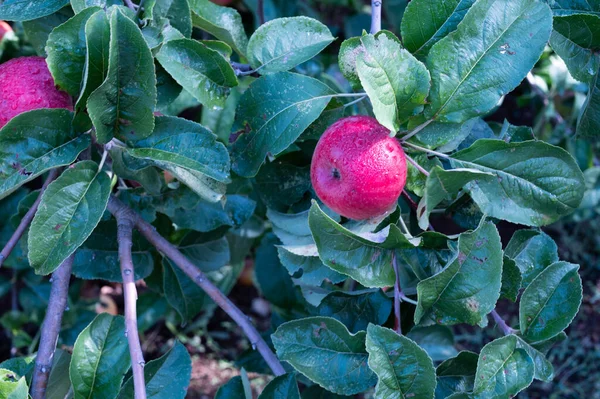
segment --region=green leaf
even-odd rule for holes
[[[103,280],[122,283],[122,278],[118,251],[117,228],[115,221],[99,223],[90,236],[75,253],[72,272],[76,276],[83,279]],[[152,271],[154,266],[153,257],[145,240],[143,240],[137,232],[134,232],[132,252],[132,256],[134,265],[134,277],[135,281],[148,277]]]
[[[154,117],[153,113],[156,100],[156,79],[152,55],[137,25],[118,8],[114,8],[110,16],[110,46],[108,71],[106,79],[89,97],[87,101],[88,112],[96,130],[96,136],[100,143],[106,143],[115,137],[128,141],[134,141],[147,137],[152,133],[154,126]]]
[[[240,136],[232,146],[232,169],[242,177],[252,177],[256,175],[265,158],[269,154],[275,156],[287,149],[312,122],[316,120],[327,105],[334,94],[331,88],[318,80],[302,75],[284,72],[263,76],[251,84],[241,97],[236,114],[235,122],[233,127],[234,131],[242,131]]]
[[[286,373],[286,374],[275,377],[272,381],[268,383],[263,392],[259,395],[258,399],[300,399],[300,394],[298,389],[298,385],[296,380],[295,373]]]
[[[600,14],[594,15],[587,14],[576,14],[554,17],[554,29],[550,38],[550,44],[552,48],[565,62],[569,71],[574,78],[583,82],[589,82],[593,79],[600,65],[600,60],[596,53],[597,48],[600,44],[600,35],[597,33],[600,28]]]
[[[101,313],[81,333],[74,345],[69,374],[72,383],[75,398],[114,399],[119,391],[123,377],[130,367],[130,356],[127,342],[124,318],[120,316],[112,316],[106,313]]]
[[[245,392],[241,376],[234,376],[228,381],[219,388],[214,398],[215,399],[229,399],[238,398],[242,399],[247,398]]]
[[[155,399],[181,399],[185,398],[190,381],[191,376],[192,364],[190,356],[185,347],[180,342],[175,342],[174,346],[166,353],[158,359],[148,362],[144,367],[144,374],[146,386],[146,393],[148,397]],[[133,378],[129,378],[123,385],[118,397],[120,399],[129,399],[134,397],[134,389]]]
[[[438,325],[430,325],[432,326],[420,327],[413,327],[406,336],[414,341],[423,349],[424,349],[434,362],[439,361],[443,361],[453,356],[457,356],[457,351],[454,345],[454,336],[451,329],[449,327]]]
[[[248,42],[247,53],[250,65],[262,74],[272,73],[289,70],[302,63],[309,60],[319,53],[335,39],[325,25],[314,19],[302,16],[274,19],[260,26],[253,34]]]
[[[341,45],[338,56],[338,62],[340,70],[354,89],[361,89],[361,84],[360,79],[356,70],[356,64],[357,58],[364,50],[361,42],[360,37],[352,37],[345,40]]]
[[[401,399],[413,397],[418,398],[433,398],[436,383],[435,378],[435,370],[432,360],[423,349],[410,339],[398,334],[390,329],[371,324],[367,328],[366,348],[369,353],[368,361],[369,367],[378,375],[378,381],[375,391],[375,398],[392,399]]]
[[[499,140],[482,139],[475,142],[472,146],[453,155],[451,162],[454,167],[471,168],[495,174],[496,178],[477,179],[466,186],[474,200],[486,215],[516,223],[537,226],[549,224],[574,211],[580,204],[585,187],[582,173],[571,155],[561,148],[539,141],[532,141],[509,143]]]
[[[64,109],[39,109],[20,114],[9,121],[0,131],[0,200],[13,192],[23,184],[34,179],[46,171],[61,166],[70,165],[82,151],[90,145],[90,136],[77,133],[71,124],[73,114],[69,111]]]
[[[85,27],[87,22],[92,15],[101,8],[96,7],[92,7],[86,9],[56,28],[50,34],[46,46],[46,51],[48,55],[47,60],[48,67],[54,79],[55,84],[75,97],[80,91],[86,59],[86,44]]]
[[[597,79],[600,74],[600,64],[595,71],[595,73],[590,82],[589,89],[585,102],[582,107],[578,118],[577,127],[577,135],[584,138],[597,139],[599,135],[600,129],[600,81]],[[600,59],[597,55],[596,59]]]
[[[38,55],[42,56],[46,56],[45,49],[46,44],[49,35],[53,29],[64,23],[74,15],[72,10],[66,7],[54,13],[37,19],[22,22],[23,30],[28,41],[33,47]]]
[[[519,339],[514,335],[509,335],[504,337],[494,340],[483,347],[480,354],[475,378],[474,393],[479,394],[485,398],[502,398],[511,397],[530,385],[534,377],[534,362],[524,349],[519,348],[517,343]]]
[[[369,239],[360,236],[340,225],[322,211],[317,204],[313,203],[309,215],[309,225],[317,247],[319,255],[324,264],[340,273],[350,276],[364,286],[369,288],[390,286],[394,284],[395,279],[393,270],[391,266],[392,256],[392,249],[406,249],[414,247],[404,236],[395,225],[390,225],[387,238],[382,234],[366,235]]]
[[[569,325],[577,313],[582,300],[582,286],[581,279],[578,274],[579,265],[572,264],[567,262],[556,262],[545,269],[535,278],[522,294],[519,309],[520,330],[523,336],[528,342],[536,342],[548,339],[560,333]]]
[[[133,180],[139,182],[150,195],[160,195],[162,190],[165,186],[162,174],[157,168],[144,161],[140,162],[139,160],[128,155],[125,148],[114,146],[109,151],[112,161],[112,167],[113,171],[118,177],[129,180]]]
[[[38,210],[32,222],[28,236],[29,260],[36,273],[45,275],[52,272],[88,238],[99,222],[106,208],[110,194],[110,178],[103,172],[98,172],[98,165],[91,161],[82,161],[63,172],[61,176],[49,185],[44,193]]]
[[[366,34],[360,38],[364,50],[356,55],[356,70],[360,80],[373,105],[373,112],[380,123],[394,133],[398,131],[402,123],[412,116],[422,111],[430,86],[430,75],[425,66],[401,46],[397,38],[390,33],[385,31],[375,36]]]
[[[446,153],[451,152],[462,146],[467,142],[471,141],[466,147],[472,144],[475,140],[467,140],[470,138],[489,138],[494,137],[493,131],[483,119],[476,117],[460,123],[447,123],[434,121],[423,128],[415,137],[409,140],[416,144],[420,144],[428,148],[435,149],[439,152]],[[420,115],[409,120],[408,125],[409,130],[415,129],[426,121],[424,116]]]
[[[318,256],[317,250],[315,244],[309,244],[305,246],[279,246],[277,248],[280,261],[294,279],[304,284],[312,286],[320,286],[325,279],[335,284],[345,280],[345,276],[325,266]]]
[[[447,398],[456,393],[464,392],[468,392],[473,390],[474,383],[478,360],[478,355],[472,352],[466,351],[460,351],[456,356],[441,363],[436,369],[437,383],[435,394],[435,399],[442,399]]]
[[[430,213],[443,201],[452,199],[467,183],[476,179],[483,179],[493,177],[492,173],[471,169],[460,169],[445,170],[438,166],[434,166],[426,180],[424,194],[418,206],[417,213],[419,226],[424,230],[428,230],[429,222]]]
[[[0,5],[0,20],[15,21],[27,21],[43,17],[52,14],[69,4],[69,0],[5,0]]]
[[[155,17],[159,18],[163,17],[168,19],[171,26],[179,31],[183,36],[188,38],[191,37],[192,29],[192,24],[190,6],[188,0],[156,0],[156,3],[154,7],[154,13]]]
[[[343,395],[353,395],[364,391],[375,383],[375,376],[366,364],[368,355],[365,348],[365,332],[360,332],[354,335],[348,332],[345,326],[335,319],[324,317],[311,317],[291,321],[280,325],[272,336],[273,343],[280,359],[288,362],[297,370],[311,380],[329,391]]]
[[[155,129],[152,136],[134,143],[134,148],[127,148],[127,153],[136,158],[146,160],[157,166],[170,172],[185,183],[201,197],[212,202],[219,200],[220,196],[215,193],[210,181],[225,183],[230,181],[229,169],[230,165],[228,152],[224,145],[218,142],[215,135],[207,129],[197,123],[176,117],[157,117]],[[188,184],[188,175],[193,175],[191,184]]]
[[[600,4],[595,0],[590,1],[584,0],[554,0],[550,3],[554,16],[561,16],[575,14],[591,14],[600,15]]]
[[[545,355],[519,337],[517,337],[517,347],[525,350],[532,359],[534,364],[535,371],[534,374],[534,378],[546,382],[552,382],[554,375],[554,369],[552,363],[547,359]]]
[[[193,25],[211,34],[229,45],[241,56],[245,56],[248,40],[239,13],[233,8],[219,6],[207,0],[189,0],[189,5],[192,12],[192,19]]]
[[[485,113],[492,109],[503,95],[511,91],[520,83],[538,60],[549,38],[552,24],[552,14],[547,4],[538,1],[524,0],[511,0],[500,2],[493,0],[480,0],[473,5],[455,31],[439,41],[431,48],[427,60],[427,64],[432,80],[432,87],[429,99],[430,103],[426,109],[426,117],[446,122],[460,122]]]
[[[223,106],[231,88],[237,86],[238,82],[233,69],[227,60],[218,52],[195,40],[185,39],[171,40],[163,44],[156,57],[165,70],[186,90],[207,107]]]
[[[29,399],[26,377],[22,377],[17,380],[18,377],[11,371],[3,369],[0,369],[0,394],[3,398],[10,399]]]
[[[487,322],[486,315],[493,310],[500,294],[502,271],[502,247],[498,231],[492,222],[484,221],[477,229],[470,233],[464,233],[459,236],[457,254],[446,267],[443,271],[418,283],[417,287],[418,303],[414,318],[415,323],[419,323],[426,315],[430,315],[440,324],[450,324],[464,323],[485,325]]]
[[[475,1],[473,0],[416,0],[409,2],[402,17],[401,28],[401,34],[405,47],[418,58],[424,59],[433,45],[456,29],[458,25],[462,20],[469,9]]]
[[[500,294],[501,298],[505,298],[511,300],[512,302],[516,302],[522,282],[522,276],[521,271],[517,265],[515,261],[507,256],[504,256],[503,260],[502,281],[501,292]]]
[[[69,370],[71,359],[71,354],[61,349],[57,348],[53,358],[53,365],[48,378],[48,383],[46,391],[46,399],[64,399],[67,395],[71,388],[71,383],[68,377]]]
[[[96,7],[107,8],[113,5],[119,5],[123,3],[119,0],[70,0],[71,6],[74,12],[77,14],[92,7]]]
[[[519,230],[514,233],[505,249],[505,255],[514,260],[522,276],[522,286],[525,287],[544,269],[552,263],[558,262],[558,249],[557,245],[552,238],[542,231],[536,230]]]
[[[257,193],[268,208],[273,209],[279,212],[286,212],[290,207],[303,199],[306,193],[311,190],[310,171],[310,166],[302,166],[302,167],[276,161],[264,165],[256,176],[253,181],[253,185]]]
[[[100,11],[89,17],[84,29],[85,37],[85,60],[83,72],[83,76],[81,76],[82,86],[75,107],[78,113],[82,111],[87,107],[87,101],[90,95],[103,83],[107,76],[109,65],[110,39],[110,24],[107,16],[104,11]]]
[[[366,330],[369,323],[378,324],[384,324],[387,320],[392,309],[392,301],[380,289],[375,290],[368,290],[348,292],[332,292],[323,298],[316,310],[317,315],[325,317],[331,317],[343,323],[351,333],[357,333]]]

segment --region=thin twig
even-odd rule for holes
[[[410,155],[405,154],[406,159],[417,169],[426,176],[429,176],[429,172],[426,170],[413,159],[409,156]]]
[[[382,0],[371,0],[371,8],[372,12],[371,17],[371,26],[370,33],[375,34],[381,30],[381,18]]]
[[[123,208],[114,214],[117,221],[117,230],[118,248],[123,285],[125,314],[126,335],[128,342],[131,361],[134,386],[135,399],[146,399],[146,390],[144,372],[145,361],[141,347],[137,322],[137,313],[136,309],[137,293],[134,277],[134,267],[131,249],[133,244],[132,242],[133,222],[129,209]]]
[[[145,11],[143,7],[145,0],[140,0],[137,11],[135,16],[136,20],[139,20],[141,15],[143,11]]]
[[[416,301],[408,297],[401,291],[400,294],[400,298],[402,301],[410,303],[416,306],[417,304],[418,306],[418,301]]]
[[[240,326],[250,341],[252,347],[257,349],[276,376],[285,374],[285,370],[278,359],[256,329],[251,323],[248,317],[227,298],[206,276],[203,272],[199,269],[188,259],[172,244],[158,233],[154,227],[145,221],[136,213],[130,209],[132,220],[135,226],[146,239],[162,253],[169,258],[189,277],[224,311]],[[108,204],[108,210],[114,215],[119,212],[124,208],[129,209],[122,201],[112,195]]]
[[[403,142],[409,139],[420,132],[421,131],[430,124],[430,123],[434,121],[430,119],[423,123],[424,124],[419,125],[413,129],[414,130],[408,132],[406,135],[401,138],[401,142]]]
[[[14,248],[30,224],[34,217],[42,198],[43,193],[49,184],[58,176],[59,170],[57,169],[51,169],[41,189],[39,196],[25,215],[7,243],[0,253],[0,268],[6,259],[7,259]]]
[[[53,357],[55,352],[63,315],[67,304],[68,291],[74,254],[66,259],[55,271],[52,275],[51,282],[51,290],[46,314],[41,329],[40,342],[35,362],[31,388],[31,395],[33,399],[44,399],[50,373],[53,363]]]
[[[497,312],[498,311],[494,310],[489,314],[491,314],[496,323],[502,330],[505,335],[509,335],[515,332],[515,330],[511,328]]]
[[[397,263],[397,259],[395,251],[392,251],[392,266],[395,274],[394,295],[394,304],[395,326],[395,330],[398,334],[402,335],[401,322],[401,315],[400,308],[402,299],[401,298],[402,293],[400,285],[399,268]]]
[[[132,0],[124,0],[126,6],[132,10],[137,12],[138,6],[132,2]]]
[[[258,0],[257,5],[257,11],[259,23],[259,25],[261,25],[265,23],[264,4],[263,0]]]
[[[409,142],[402,142],[402,145],[406,145],[420,151],[424,152],[443,158],[447,159],[451,158],[449,155],[432,150],[413,144]]]
[[[360,102],[366,98],[368,97],[366,95],[359,98],[348,103],[344,104],[343,108],[346,108],[351,106],[355,104]]]

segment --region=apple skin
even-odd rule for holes
[[[12,28],[7,22],[0,20],[0,40],[2,40],[5,34],[9,32],[12,32],[13,30]]]
[[[64,108],[72,110],[72,100],[66,92],[60,91],[55,87],[53,78],[49,71],[44,57],[21,57],[12,59],[0,65],[0,128],[4,126],[10,119],[23,112],[41,108]]]
[[[405,154],[397,140],[389,136],[389,130],[378,123],[376,119],[366,116],[351,116],[339,120],[330,126],[321,137],[315,149],[311,165],[311,181],[317,195],[323,203],[337,213],[348,218],[359,220],[374,218],[394,209],[398,199],[406,183],[407,168]]]

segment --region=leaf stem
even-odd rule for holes
[[[402,144],[423,152],[424,152],[443,158],[448,159],[452,159],[449,155],[432,150],[423,147],[407,142],[403,141]]]
[[[144,10],[143,7],[145,0],[140,0],[138,6],[137,11],[135,15],[136,20],[139,20],[141,15]]]
[[[230,301],[206,276],[203,272],[199,269],[172,244],[158,233],[155,228],[144,220],[135,212],[128,207],[116,197],[111,196],[108,205],[108,210],[114,215],[124,209],[128,209],[129,214],[135,227],[156,249],[169,258],[196,284],[205,291],[208,296],[240,326],[250,341],[251,345],[257,349],[276,376],[285,374],[285,370],[278,359],[245,314]]]
[[[401,143],[402,143],[419,133],[421,131],[431,123],[434,121],[431,119],[423,123],[424,124],[419,125],[409,132],[401,138]]]
[[[381,30],[381,18],[382,0],[371,0],[371,8],[372,12],[371,17],[371,24],[370,33],[375,34]]]
[[[505,335],[509,335],[514,333],[515,331],[516,330],[512,329],[498,313],[495,309],[489,314],[491,314],[496,323],[502,330],[504,334]]]
[[[401,215],[400,214],[399,220],[398,220],[400,225],[404,231],[406,235],[407,235],[411,238],[413,238],[413,237],[410,232]]]
[[[131,359],[135,399],[146,399],[146,390],[144,372],[145,361],[141,347],[137,322],[137,313],[136,309],[137,293],[134,277],[134,266],[131,249],[133,244],[132,242],[133,222],[129,214],[130,210],[126,208],[123,208],[114,214],[117,221],[117,236],[121,273],[123,281],[126,334]]]
[[[74,253],[66,259],[54,272],[51,279],[51,290],[46,315],[42,324],[40,342],[35,362],[32,380],[31,391],[31,395],[33,399],[41,399],[45,398],[46,390],[51,369],[53,364],[53,360],[63,315],[67,302],[69,284],[74,257]]]
[[[402,301],[410,303],[416,306],[418,305],[418,301],[416,301],[408,297],[402,292],[400,293],[400,297]]]
[[[98,167],[98,173],[100,173],[101,172],[103,167],[105,163],[107,158],[108,152],[107,148],[105,147],[103,151],[102,157],[100,163]]]
[[[343,108],[346,108],[351,106],[355,104],[360,102],[366,98],[368,97],[365,95],[361,97],[346,104],[344,104]]]
[[[394,293],[394,305],[395,327],[395,331],[400,335],[402,335],[401,320],[401,312],[400,310],[402,298],[402,293],[400,285],[399,270],[397,262],[396,252],[392,250],[392,265],[394,272],[395,276]]]
[[[138,7],[137,5],[132,2],[132,0],[124,0],[125,5],[129,8],[134,11],[137,11]]]
[[[426,170],[420,165],[412,158],[409,155],[405,154],[406,159],[417,169],[423,174],[426,176],[429,176],[429,172]]]
[[[41,201],[42,196],[48,185],[58,176],[59,170],[57,169],[51,169],[41,189],[39,196],[25,215],[7,243],[0,253],[0,268],[3,263],[8,257],[30,224],[34,217]]]

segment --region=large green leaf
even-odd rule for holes
[[[535,372],[534,373],[534,378],[543,381],[547,382],[551,382],[554,376],[554,369],[552,363],[548,360],[544,354],[529,344],[519,337],[517,337],[517,347],[525,350],[532,359],[533,360]]]
[[[343,323],[351,333],[357,333],[366,330],[369,323],[380,325],[386,322],[392,309],[392,300],[382,291],[378,289],[376,290],[370,290],[347,292],[332,292],[323,298],[316,310],[316,314],[320,316],[332,317]]]
[[[54,13],[63,7],[69,4],[69,0],[5,0],[0,5],[0,20],[17,21],[27,21],[43,17]]]
[[[506,298],[512,301],[512,302],[516,302],[521,287],[522,281],[522,276],[521,271],[517,265],[515,261],[507,256],[504,256],[503,261],[501,296],[502,298]]]
[[[20,378],[13,373],[12,371],[4,369],[0,369],[0,397],[8,399],[29,399],[28,388],[25,375]]]
[[[249,89],[245,91],[240,100],[233,129],[242,133],[233,145],[232,150],[232,168],[238,174],[245,177],[251,177],[256,175],[267,154],[276,155],[288,148],[313,121],[317,119],[327,105],[334,94],[333,90],[323,83],[307,76],[285,72],[281,72],[262,77],[251,84]]]
[[[502,271],[502,247],[498,231],[492,222],[484,221],[474,232],[461,234],[458,241],[457,253],[455,257],[443,271],[418,283],[417,287],[418,303],[414,318],[416,323],[420,322],[427,314],[441,324],[451,324],[464,323],[485,325],[487,322],[486,315],[493,310],[500,294]]]
[[[137,159],[128,155],[125,148],[114,146],[109,151],[112,161],[112,170],[117,176],[124,179],[138,181],[149,194],[154,195],[160,195],[165,185],[165,183],[162,172],[159,169],[148,162]]]
[[[311,191],[310,170],[310,166],[296,166],[291,164],[279,162],[273,162],[264,165],[256,176],[253,181],[253,185],[257,193],[268,208],[280,212],[286,212],[290,207],[303,199],[307,192]]]
[[[558,261],[558,247],[552,238],[542,231],[536,230],[518,230],[511,238],[505,249],[505,255],[515,261],[517,267],[518,267],[523,278],[522,285],[525,287],[543,270],[548,266]]]
[[[313,203],[309,215],[309,225],[317,247],[319,255],[324,264],[340,273],[348,275],[366,287],[383,287],[393,285],[395,280],[394,270],[391,266],[392,258],[392,249],[407,249],[415,247],[411,244],[394,224],[389,226],[387,238],[384,231],[380,234],[367,234],[365,238],[354,233],[338,223],[322,211],[317,204]]]
[[[249,399],[245,393],[244,384],[240,376],[234,376],[228,381],[219,388],[214,398],[215,399],[231,399],[235,398],[244,399]]]
[[[144,372],[147,397],[154,399],[184,399],[190,382],[192,368],[192,364],[190,356],[185,347],[177,341],[172,348],[160,358],[150,361],[144,367]],[[134,397],[134,389],[133,378],[129,378],[123,385],[119,394],[118,399],[129,399]]]
[[[600,15],[600,2],[597,0],[553,0],[550,5],[555,16],[562,16],[576,14],[589,14]]]
[[[437,42],[451,32],[455,30],[475,0],[414,0],[407,4],[401,23],[401,30],[404,46],[412,53],[419,58],[425,58],[431,47]]]
[[[122,140],[135,141],[150,135],[154,127],[154,117],[153,113],[156,100],[156,79],[152,55],[137,25],[118,8],[113,8],[110,17],[110,45],[108,70],[106,80],[89,97],[87,101],[88,112],[96,130],[96,135],[100,143],[106,143],[116,136]]]
[[[577,132],[578,136],[586,138],[597,139],[600,137],[600,82],[598,78],[600,74],[600,64],[595,72],[595,73],[590,82],[588,94],[585,102],[582,107],[578,120],[577,127]],[[600,60],[600,55],[595,58]]]
[[[475,380],[474,393],[480,395],[484,398],[506,398],[514,396],[519,392],[530,385],[534,377],[534,362],[524,349],[519,348],[517,343],[518,339],[515,335],[509,335],[504,337],[494,340],[482,348],[479,358]]]
[[[455,167],[470,168],[492,173],[497,176],[492,178],[478,179],[467,184],[466,188],[483,212],[490,216],[521,224],[537,226],[549,224],[574,211],[580,204],[585,187],[582,173],[571,155],[561,148],[539,141],[507,143],[502,140],[481,139],[475,142],[472,146],[453,155],[451,162]]]
[[[38,55],[45,56],[45,48],[48,37],[52,30],[58,26],[64,23],[74,15],[72,11],[67,7],[65,7],[60,10],[52,14],[43,17],[28,21],[22,21],[23,30],[28,41],[33,47]]]
[[[38,109],[18,115],[8,122],[0,131],[0,199],[10,194],[23,184],[39,176],[47,170],[72,163],[82,151],[90,145],[90,137],[76,132],[71,123],[73,115],[70,111],[63,109]]]
[[[48,67],[54,79],[55,84],[75,97],[80,91],[86,59],[86,42],[85,27],[88,19],[101,8],[95,7],[90,7],[81,12],[63,24],[55,28],[50,34],[46,43],[47,61]]]
[[[455,347],[453,331],[449,327],[440,325],[430,325],[432,326],[418,327],[413,327],[406,336],[416,342],[431,358],[435,362],[442,361],[454,356],[458,353]]]
[[[460,122],[485,113],[492,109],[504,94],[508,93],[520,83],[538,60],[550,36],[552,23],[552,15],[549,6],[541,1],[521,0],[509,0],[500,2],[493,0],[481,0],[474,3],[454,32],[442,39],[431,48],[427,60],[427,65],[431,73],[432,87],[429,99],[430,104],[426,109],[426,116],[442,121]]]
[[[110,193],[110,178],[103,172],[98,172],[98,165],[91,161],[82,161],[67,170],[56,180],[50,184],[44,193],[38,210],[32,222],[28,236],[28,257],[31,265],[35,270],[37,274],[48,274],[52,272],[88,238],[99,222],[106,208]]]
[[[448,359],[440,364],[436,369],[437,381],[435,396],[436,399],[444,399],[456,393],[472,391],[474,383],[478,359],[478,355],[472,352],[466,351],[460,351],[455,357]]]
[[[119,0],[71,0],[70,3],[73,10],[76,14],[81,12],[91,7],[98,7],[107,8],[112,5],[121,4],[123,3]]]
[[[192,19],[193,25],[211,34],[229,45],[241,56],[245,56],[248,41],[241,18],[237,10],[232,8],[219,6],[208,0],[190,0],[189,5],[192,12]]]
[[[548,339],[560,333],[569,325],[577,313],[582,300],[582,286],[581,279],[578,274],[579,265],[572,264],[567,262],[556,262],[545,269],[535,278],[522,294],[519,309],[520,330],[523,336],[528,342],[536,342]]]
[[[231,88],[237,86],[238,82],[234,72],[228,61],[218,52],[198,41],[184,38],[185,39],[171,40],[163,44],[156,57],[163,67],[179,84],[199,101],[208,107],[223,106]]]
[[[435,370],[432,360],[423,349],[410,339],[398,334],[392,330],[372,324],[367,328],[366,347],[369,354],[368,365],[378,376],[378,381],[375,391],[375,398],[387,399],[422,398],[433,398],[436,383],[435,378]]]
[[[261,25],[253,34],[248,43],[247,52],[250,65],[262,74],[284,71],[289,70],[313,57],[319,53],[334,40],[327,26],[314,19],[302,16],[288,18],[278,18]]]
[[[82,84],[79,97],[76,103],[76,110],[79,112],[84,110],[87,106],[87,101],[91,93],[95,91],[104,81],[108,73],[110,45],[110,24],[107,16],[104,11],[100,11],[89,17],[85,25],[84,31],[85,35],[85,60],[83,74],[81,78]]]
[[[365,348],[365,332],[360,332],[354,335],[348,332],[345,326],[337,320],[326,317],[313,317],[290,321],[280,325],[272,336],[273,343],[280,359],[288,362],[297,370],[316,383],[328,390],[343,395],[353,395],[364,391],[375,383],[375,376],[367,365],[368,355]]]
[[[155,165],[170,172],[185,183],[200,196],[210,201],[216,201],[221,197],[215,193],[213,188],[214,184],[205,184],[205,180],[226,183],[230,181],[229,168],[229,155],[225,146],[217,141],[215,135],[207,129],[197,123],[176,117],[157,117],[155,129],[152,136],[134,143],[134,148],[127,148],[127,153],[136,158],[146,160]],[[188,178],[189,174],[202,177],[189,182]]]
[[[309,244],[304,246],[277,246],[279,258],[282,264],[295,279],[303,284],[314,286],[320,286],[323,281],[327,280],[335,284],[345,280],[347,277],[324,265],[318,256],[317,246],[313,244]]]
[[[300,395],[296,378],[294,373],[286,373],[286,374],[275,377],[265,388],[258,398],[259,399],[300,399]]]
[[[81,333],[74,345],[69,374],[73,387],[75,399],[87,398],[104,399],[114,399],[118,394],[124,375],[131,367],[124,320],[123,316],[112,316],[106,313],[101,313]]]
[[[189,3],[187,0],[157,0],[153,11],[156,18],[160,18],[163,17],[169,19],[169,24],[183,34],[183,36],[189,38],[192,32],[192,26],[191,13]]]
[[[402,48],[397,38],[388,32],[383,32],[377,35],[365,35],[360,38],[363,50],[356,55],[356,70],[361,83],[368,95],[373,105],[373,111],[379,122],[393,133],[398,131],[401,123],[405,122],[410,117],[422,111],[430,86],[430,76],[426,67],[406,50]]]

